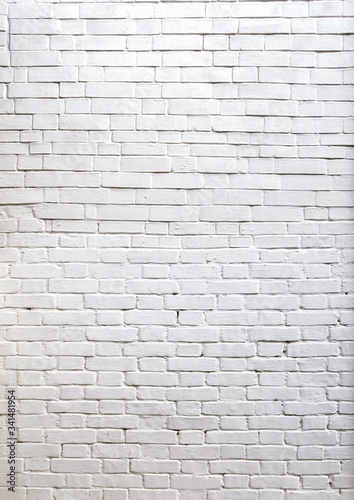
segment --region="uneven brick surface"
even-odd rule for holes
[[[0,263],[2,384],[16,387],[18,403],[18,500],[353,500],[353,469],[352,312],[352,172],[353,115],[352,65],[354,1],[267,2],[206,1],[28,2],[0,3],[1,157]],[[16,497],[7,491],[3,473],[0,494],[3,500]],[[0,468],[7,473],[6,459]]]

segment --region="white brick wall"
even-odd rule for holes
[[[353,459],[352,324],[352,189],[353,91],[351,87],[354,1],[267,2],[206,1],[117,1],[6,1],[0,4],[1,152],[0,262],[2,383],[17,387],[19,440],[17,500],[353,500]],[[16,498],[7,492],[3,473],[1,499]]]

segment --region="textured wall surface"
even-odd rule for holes
[[[353,135],[351,79],[354,1],[302,2],[61,2],[4,2],[0,4],[1,154],[0,275],[3,371],[2,382],[16,388],[18,403],[18,499],[31,500],[353,500],[353,416],[351,315],[351,163]],[[14,498],[6,489],[3,475],[1,499]]]

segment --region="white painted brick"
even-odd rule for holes
[[[0,107],[1,177],[0,261],[2,382],[17,384],[20,470],[19,500],[267,500],[347,500],[351,499],[352,419],[352,283],[350,279],[352,254],[352,172],[351,65],[353,7],[349,1],[190,2],[58,3],[30,0],[27,4],[3,2],[0,6],[0,71],[2,103]]]

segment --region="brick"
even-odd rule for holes
[[[215,500],[349,500],[352,496],[351,468],[353,419],[351,306],[352,188],[351,147],[354,131],[351,120],[352,6],[349,1],[281,2],[170,2],[52,3],[28,1],[30,5],[6,2],[0,5],[0,95],[1,188],[0,249],[1,334],[3,373],[0,377],[7,388],[14,384],[18,403],[19,467],[25,473],[17,494],[20,500]]]

